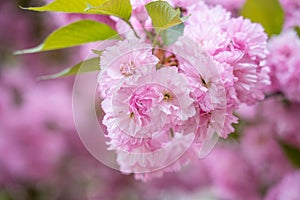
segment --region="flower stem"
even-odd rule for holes
[[[129,21],[125,21],[130,27],[134,33],[135,37],[136,36],[139,40],[140,38],[137,33],[133,26]]]

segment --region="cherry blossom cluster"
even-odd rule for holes
[[[293,28],[299,25],[299,0],[279,0],[285,12],[285,21],[282,33],[272,37],[268,42],[269,55],[265,58],[265,47],[259,25],[235,17],[245,0],[204,0],[208,6],[196,0],[167,0],[174,8],[179,7],[183,16],[189,16],[182,37],[170,46],[163,46],[161,38],[157,38],[161,46],[153,46],[151,36],[155,31],[144,7],[150,0],[132,0],[133,8],[132,24],[141,39],[135,38],[127,24],[109,16],[56,13],[45,14],[38,20],[28,11],[26,16],[18,7],[18,0],[2,0],[0,4],[0,24],[8,31],[0,33],[1,48],[0,75],[0,195],[5,199],[30,199],[35,198],[58,199],[152,199],[246,199],[283,200],[300,198],[300,175],[298,153],[300,147],[299,56],[299,38]],[[38,42],[42,38],[33,36],[37,27],[43,27],[42,32],[80,19],[87,18],[103,22],[117,29],[126,39],[119,42],[109,40],[100,44],[106,48],[101,57],[101,73],[99,77],[99,89],[104,100],[102,104],[105,116],[104,121],[109,149],[117,152],[117,160],[124,173],[135,173],[135,179],[150,180],[146,183],[134,181],[132,176],[125,176],[98,163],[85,149],[74,127],[71,109],[71,89],[69,79],[52,81],[36,81],[35,77],[58,69],[62,57],[70,59],[76,63],[84,59],[94,46],[90,44],[62,56],[41,57],[37,54],[16,59],[10,55],[10,51]],[[267,73],[268,69],[264,64],[265,59],[270,71],[271,85],[266,88],[267,100],[251,105],[263,97],[259,93],[269,80],[259,69]],[[219,141],[212,151],[206,156],[216,142],[216,136],[226,137],[233,129],[230,124],[236,121],[235,115],[240,118],[234,134],[227,139]],[[231,11],[231,15],[220,7],[210,7],[218,4]],[[86,90],[89,80],[85,80],[81,90]],[[79,117],[84,122],[88,116],[83,114]],[[164,173],[181,169],[179,173]],[[99,140],[91,143],[99,147]],[[92,130],[88,122],[86,130]],[[152,178],[164,175],[160,180]],[[234,21],[242,22],[238,27]],[[238,71],[246,66],[248,70]],[[190,161],[188,166],[181,168]]]
[[[120,170],[125,173],[135,173],[137,178],[146,180],[156,176],[161,176],[163,172],[177,170],[189,161],[192,155],[205,156],[211,149],[216,141],[216,137],[226,138],[234,129],[231,123],[237,123],[237,118],[233,113],[242,103],[250,105],[264,98],[264,88],[270,84],[268,73],[270,69],[266,66],[267,48],[267,37],[261,25],[254,23],[241,17],[236,18],[220,6],[212,7],[200,1],[171,1],[171,6],[179,7],[183,15],[188,16],[194,12],[198,15],[191,15],[185,24],[184,31],[175,43],[168,46],[163,44],[162,38],[156,37],[157,41],[153,41],[151,34],[155,33],[155,29],[151,26],[151,20],[144,8],[145,2],[134,2],[131,22],[137,33],[141,37],[137,38],[130,30],[128,24],[116,19],[116,27],[119,32],[124,35],[125,39],[106,49],[102,52],[100,61],[101,71],[98,77],[99,90],[103,98],[102,107],[105,114],[102,123],[107,127],[106,136],[109,149],[117,151],[117,160],[120,166]]]

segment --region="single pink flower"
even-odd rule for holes
[[[145,43],[137,39],[131,39],[118,42],[117,44],[111,47],[106,48],[102,54],[100,64],[101,71],[98,78],[99,87],[100,91],[106,95],[110,95],[116,87],[124,82],[130,82],[130,81],[148,73],[155,71],[155,66],[158,62],[158,58],[152,55],[152,49],[151,45]]]
[[[210,56],[206,54],[200,46],[188,38],[182,37],[174,44],[173,49],[178,60],[179,64],[179,71],[186,77],[190,84],[192,88],[192,96],[195,100],[196,107],[199,107],[199,116],[201,116],[200,121],[201,123],[205,122],[207,123],[206,127],[213,126],[215,130],[221,137],[226,137],[229,132],[225,131],[223,133],[223,126],[225,120],[227,99],[226,98],[226,89],[223,83],[222,78],[218,69],[218,65]],[[207,131],[200,128],[200,132],[202,132],[201,136]]]
[[[193,104],[193,100],[189,97],[190,90],[187,82],[182,75],[178,74],[176,68],[163,68],[159,70],[141,77],[135,81],[132,80],[128,85],[124,85],[119,88],[109,97],[104,100],[102,104],[102,108],[106,114],[103,123],[108,127],[108,136],[111,141],[111,145],[116,144],[117,147],[121,145],[124,138],[128,139],[123,145],[128,146],[124,149],[132,149],[131,145],[145,141],[156,134],[159,138],[163,136],[159,133],[162,130],[168,130],[179,123],[180,121],[184,121],[195,115],[195,109]],[[165,140],[160,141],[152,140],[159,143]],[[180,82],[181,83],[180,87],[176,84]],[[129,141],[135,141],[130,143]]]

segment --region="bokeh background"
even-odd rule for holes
[[[152,180],[145,183],[134,179],[132,175],[125,175],[100,163],[89,154],[81,142],[76,131],[72,115],[72,89],[74,77],[63,78],[43,81],[38,80],[38,76],[54,73],[73,65],[84,59],[89,48],[85,47],[28,55],[14,56],[13,51],[35,46],[41,42],[51,31],[60,26],[81,18],[81,16],[67,16],[63,14],[38,13],[22,10],[17,6],[38,6],[46,3],[41,0],[0,0],[0,200],[99,200],[130,200],[141,199],[150,200],[163,199],[197,200],[206,199],[227,200],[254,199],[281,200],[300,200],[300,103],[277,94],[273,95],[257,105],[250,107],[242,107],[237,114],[240,119],[240,123],[236,125],[236,132],[232,134],[229,139],[221,140],[210,154],[204,160],[197,160],[175,173],[169,173],[159,179]],[[285,10],[286,18],[285,29],[300,24],[300,0],[282,0],[281,2]],[[226,1],[206,0],[210,4],[221,4],[235,15],[243,4],[244,0],[230,0]],[[286,45],[286,49],[290,48],[290,53],[283,58],[283,63],[287,62],[300,56],[300,51],[295,50],[300,42],[296,37],[296,47]],[[293,61],[296,75],[300,78],[300,59]],[[114,27],[114,22],[107,17],[93,17]],[[279,51],[274,53],[276,58],[284,53]],[[291,45],[292,40],[285,42]]]

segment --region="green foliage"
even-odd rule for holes
[[[5,192],[0,190],[0,200],[10,200],[13,199],[9,197],[9,195]]]
[[[81,73],[95,71],[99,71],[100,69],[100,57],[95,57],[97,58],[92,58],[81,62],[73,66],[55,74],[51,75],[43,76],[38,79],[42,80],[53,79],[63,77],[74,75]]]
[[[165,30],[173,26],[180,24],[184,21],[184,20],[185,19],[180,17],[181,13],[179,9],[174,9],[168,2],[162,1],[154,1],[156,2],[151,2],[146,5],[146,8],[148,13],[152,20],[152,24],[154,28],[158,31],[161,30]]]
[[[85,10],[87,6],[87,5],[98,6],[101,4],[101,0],[78,0],[74,1],[68,0],[55,0],[50,3],[46,5],[39,7],[33,7],[23,8],[23,9],[35,11],[39,11],[41,12],[46,11],[59,12],[76,13],[80,13],[87,14],[87,12]]]
[[[297,148],[293,146],[291,146],[288,144],[282,141],[279,141],[280,144],[284,152],[294,166],[300,168],[300,149]]]
[[[254,22],[257,22],[262,24],[265,29],[266,33],[270,36],[275,34],[280,34],[284,21],[284,12],[278,0],[247,0],[244,6],[241,10],[240,14],[245,17],[250,19]]]
[[[96,14],[113,15],[121,18],[125,20],[129,20],[130,16],[131,16],[132,8],[129,0],[73,0],[75,1],[67,0],[54,0],[54,1],[44,6],[38,7],[34,7],[22,8],[24,9],[36,11],[45,11],[62,12],[73,13],[92,14]]]
[[[117,37],[117,32],[107,25],[95,21],[89,20],[81,20],[60,28],[51,33],[45,40],[44,42],[36,47],[24,50],[16,51],[15,54],[23,54],[32,53],[51,50],[66,48],[80,45],[86,43],[99,41],[108,39],[113,37]]]
[[[179,37],[183,35],[184,28],[184,24],[182,23],[180,24],[179,24],[175,26],[169,28],[169,29],[162,31],[161,35],[162,37],[163,43],[168,46],[169,45],[170,45],[176,42]]]
[[[300,38],[300,27],[296,26],[294,29],[296,32],[299,38]]]
[[[88,12],[97,13],[95,14],[111,15],[116,16],[128,22],[131,16],[132,10],[131,3],[130,5],[130,0],[103,0],[97,2],[101,2],[98,6],[94,6],[90,4],[88,4],[88,8],[86,8],[87,13]]]

